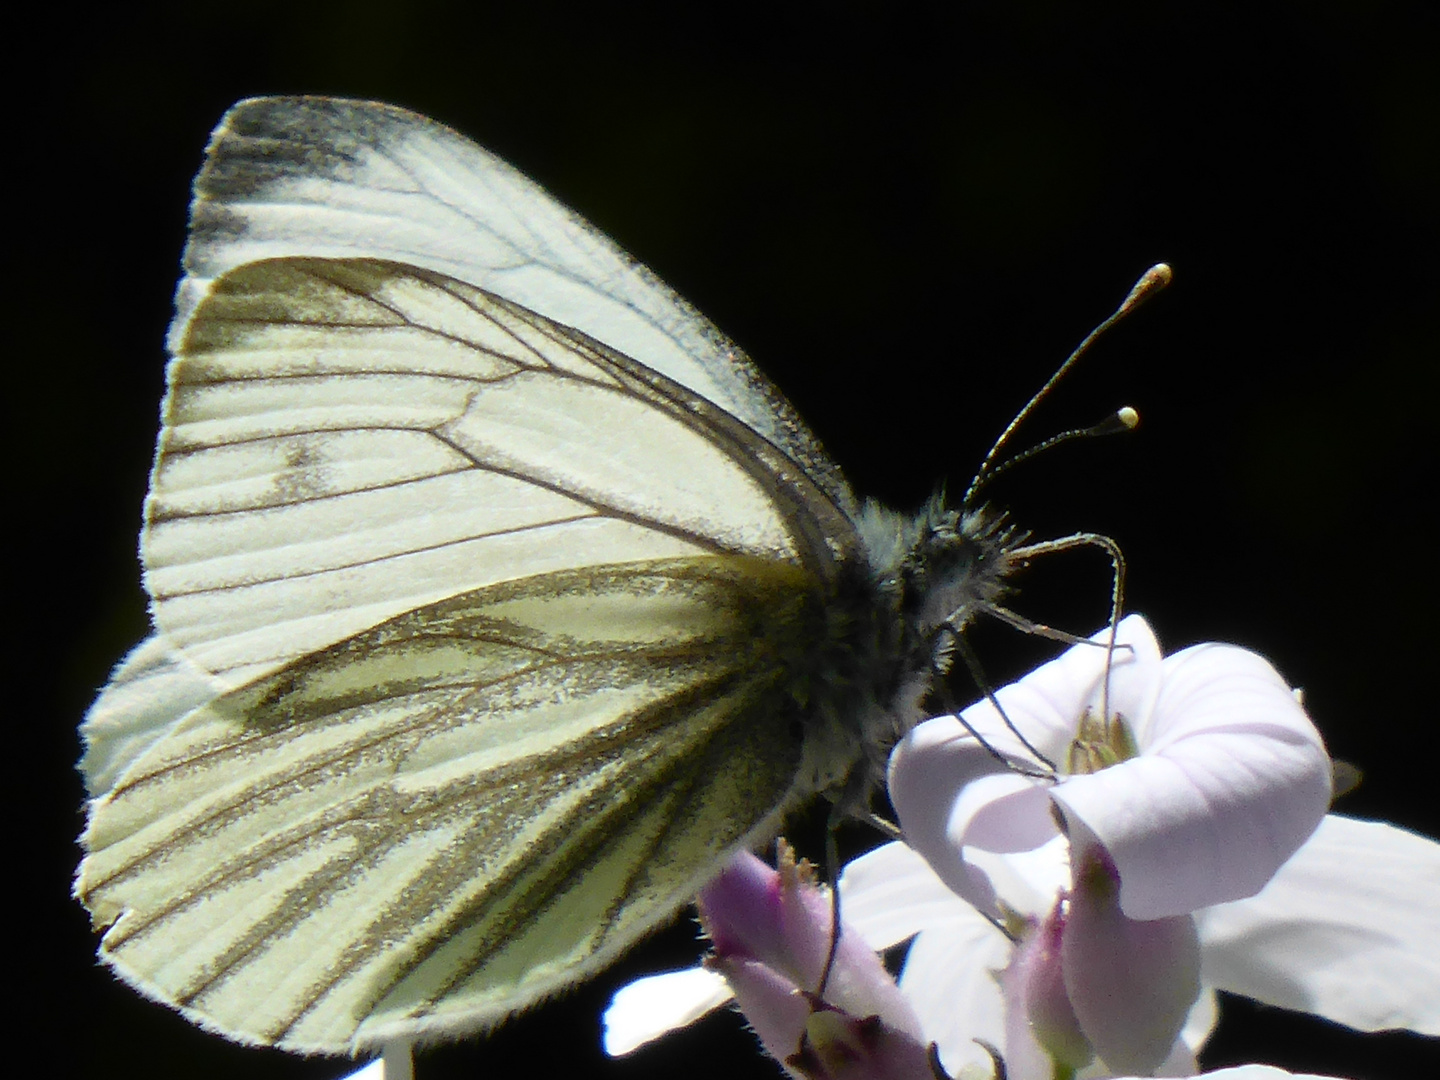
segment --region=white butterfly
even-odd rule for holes
[[[84,722],[90,817],[76,891],[105,932],[100,955],[130,984],[229,1038],[297,1050],[347,1053],[402,1038],[477,1030],[596,970],[676,910],[732,851],[773,837],[785,812],[814,792],[863,793],[890,743],[918,719],[943,638],[998,601],[1004,576],[1025,553],[994,515],[931,504],[913,519],[859,504],[812,434],[746,357],[653,275],[503,162],[435,122],[386,105],[315,98],[245,100],[216,129],[197,180],[161,428],[141,546],[155,632],[119,666]]]

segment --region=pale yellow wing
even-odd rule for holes
[[[672,381],[568,329],[438,273],[372,260],[287,259],[246,265],[213,284],[174,360],[141,546],[155,627],[190,662],[232,687],[414,607],[505,580],[578,566],[709,553],[740,553],[797,563],[826,578],[836,554],[855,544],[852,525],[784,455],[730,416]]]
[[[267,97],[238,102],[212,133],[203,170],[198,174],[171,347],[178,347],[191,313],[214,279],[243,264],[280,257],[381,258],[432,270],[464,281],[600,340],[720,407],[778,448],[840,507],[855,509],[847,483],[792,407],[734,343],[644,266],[514,168],[450,128],[412,112],[382,103],[319,97]]]
[[[856,542],[850,522],[786,456],[733,417],[673,381],[569,329],[435,272],[372,260],[282,259],[239,267],[209,285],[173,363],[142,548],[157,633],[123,664],[85,722],[87,779],[94,796],[77,891],[106,932],[101,955],[139,989],[236,1039],[342,1053],[396,1036],[481,1028],[595,969],[682,903],[728,851],[769,834],[788,805],[841,776],[855,756],[854,736],[801,718],[812,666],[835,631],[822,611]]]
[[[794,693],[816,615],[808,575],[793,566],[741,556],[698,557],[548,574],[489,587],[421,608],[304,658],[188,713],[94,805],[77,891],[106,931],[101,954],[129,983],[231,1037],[300,1050],[346,1052],[396,1036],[478,1029],[597,968],[684,902],[729,849],[764,836],[813,782]]]

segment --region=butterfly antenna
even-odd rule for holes
[[[1139,414],[1133,407],[1125,406],[1099,422],[1090,426],[1061,432],[994,466],[985,476],[985,484],[989,483],[1016,466],[1056,447],[1076,440],[1105,437],[1134,430],[1139,425]]]
[[[1124,301],[1107,319],[1094,328],[1010,422],[985,456],[961,503],[962,508],[972,507],[978,492],[1001,471],[1012,467],[1013,461],[997,467],[996,459],[1015,431],[1103,333],[1169,284],[1174,275],[1168,264],[1160,263],[1147,270],[1132,288]],[[1121,409],[1112,420],[1102,421],[1100,428],[1118,421],[1125,430],[1123,417],[1128,410]],[[1061,442],[1082,436],[1089,428],[1055,437]],[[1043,443],[1021,455],[1021,459],[1032,457],[1048,447]]]
[[[946,624],[948,640],[936,649],[931,661],[944,712],[952,713],[975,740],[1007,768],[1041,779],[1054,779],[1058,767],[1018,729],[996,696],[976,656],[958,627]],[[960,505],[970,508],[982,487],[1004,472],[1055,447],[1080,438],[1101,437],[1135,429],[1139,414],[1128,406],[1090,427],[1064,431],[997,465],[995,461],[1015,431],[1104,332],[1166,286],[1174,277],[1169,265],[1161,263],[1150,268],[1131,289],[1124,302],[1105,320],[1096,326],[1009,423],[984,458]],[[1025,750],[1042,766],[1042,771],[1018,765],[982,736],[960,713],[947,689],[944,655],[951,649],[959,653],[975,684]],[[1081,533],[1017,547],[1008,554],[1018,561],[1080,547],[1097,547],[1109,554],[1113,569],[1112,598],[1105,677],[1102,693],[1102,715],[1109,716],[1109,684],[1123,595],[1125,568],[1123,555],[1114,539],[1095,533]],[[837,830],[842,819],[854,817],[852,784],[847,784],[846,791],[832,803],[826,827],[826,878],[831,891],[831,931],[826,960],[814,995],[822,1000],[835,962],[841,931]],[[994,603],[987,605],[988,613],[1027,633],[1072,643],[1090,641],[1031,621]],[[869,815],[886,832],[895,832],[895,827]]]

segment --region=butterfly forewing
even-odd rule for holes
[[[832,556],[815,524],[823,516],[827,535],[845,538],[843,519],[800,474],[782,483],[765,459],[777,453],[725,414],[652,372],[638,380],[638,366],[540,317],[437,274],[382,262],[291,259],[249,264],[219,280],[195,315],[174,363],[142,549],[156,627],[193,662],[233,685],[409,609],[498,581],[591,564],[709,553],[744,553],[814,565],[821,570]]]
[[[574,328],[674,380],[739,419],[783,452],[843,510],[854,510],[848,485],[793,409],[734,344],[640,263],[512,167],[444,125],[405,110],[377,103],[299,97],[252,99],[235,105],[215,130],[197,184],[172,342],[178,348],[186,322],[213,279],[242,264],[289,255],[389,259],[447,274]]]

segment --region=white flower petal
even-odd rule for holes
[[[1030,851],[1050,841],[1058,832],[1047,788],[1040,786],[1031,778],[1010,771],[971,781],[954,799],[946,835],[956,848],[974,846],[990,852],[1015,853]]]
[[[967,1063],[988,1071],[992,1061],[974,1039],[978,1037],[1002,1046],[1004,1034],[1003,998],[994,974],[1008,963],[1011,943],[972,907],[947,888],[923,858],[901,843],[879,847],[849,864],[840,882],[843,918],[847,927],[857,930],[873,947],[886,948],[924,930],[911,946],[900,981],[900,988],[919,1019],[924,1039],[937,1043],[946,1070],[955,1077]]]
[[[939,717],[918,725],[897,747],[890,757],[888,791],[905,834],[906,843],[924,856],[950,889],[982,910],[998,916],[993,887],[984,872],[965,859],[964,848],[973,845],[1006,852],[1025,851],[1042,845],[1059,833],[1046,790],[1031,779],[1009,769],[970,736],[955,717]]]
[[[1077,729],[1079,719],[1087,710],[1099,714],[1108,694],[1105,679],[1108,651],[1103,647],[1109,636],[1108,628],[1093,634],[1090,645],[1077,645],[996,694],[1007,712],[1033,742],[1036,738],[1027,723],[1041,723],[1040,737],[1046,740],[1045,752],[1063,769],[1064,758]],[[1116,646],[1109,672],[1108,703],[1111,714],[1123,715],[1138,740],[1143,738],[1159,694],[1162,675],[1160,648],[1148,623],[1136,614],[1124,618],[1117,629]],[[1014,692],[1017,705],[1025,702],[1026,724],[1017,719],[1005,691]],[[1022,690],[1046,703],[1043,709],[1017,691]],[[984,702],[972,707],[978,710],[992,709]]]
[[[968,913],[968,917],[983,922],[982,917],[959,899],[938,877],[921,856],[902,843],[888,843],[848,863],[839,881],[843,925],[860,935],[873,950],[880,951],[901,943],[924,929],[952,921],[957,911]]]
[[[1165,661],[1165,674],[1142,756],[1093,774],[1070,777],[1050,792],[1072,821],[1082,821],[1110,853],[1122,878],[1122,909],[1132,918],[1162,918],[1253,895],[1314,830],[1330,798],[1330,765],[1319,736],[1279,674],[1261,657],[1235,647],[1211,644],[1188,649]]]
[[[998,694],[1007,716],[1062,769],[1081,717],[1097,713],[1102,697],[1129,725],[1140,754],[1106,770],[1050,782],[1007,769],[954,718],[921,724],[892,756],[891,791],[909,843],[954,893],[994,914],[997,894],[1022,913],[1053,903],[1056,873],[1044,844],[1081,850],[1102,843],[1120,875],[1120,906],[1131,919],[1152,920],[1194,913],[1201,922],[1204,985],[1157,1075],[1193,1075],[1193,1050],[1203,1044],[1216,1019],[1214,986],[1370,1030],[1397,1026],[1440,1035],[1440,877],[1440,844],[1383,825],[1328,818],[1315,840],[1305,844],[1329,804],[1330,766],[1321,740],[1285,682],[1263,658],[1230,646],[1204,644],[1162,660],[1144,621],[1131,618],[1122,627],[1131,647],[1116,653],[1107,691],[1104,650],[1077,648]],[[1004,1045],[1003,997],[992,975],[1006,964],[1011,946],[971,913],[953,916],[931,880],[893,849],[855,878],[860,919],[877,944],[918,930],[901,984],[951,1072],[988,1066],[974,1036]],[[994,707],[983,701],[962,714],[993,749],[1028,770],[1036,767]],[[1293,1074],[1259,1065],[1204,1074],[1217,1080],[1273,1080]],[[1048,822],[1050,799],[1066,817],[1068,837],[1055,839]]]
[[[1013,946],[1005,936],[956,897],[950,919],[919,935],[911,946],[899,984],[919,1019],[924,1037],[937,1044],[942,1062],[950,1076],[959,1076],[967,1064],[982,1068],[988,1076],[992,1060],[975,1039],[983,1039],[998,1047],[1004,1045],[1005,1023],[1003,996],[995,973],[1007,966]]]
[[[970,849],[965,852],[970,862],[985,873],[1009,907],[1020,913],[1038,918],[1043,917],[1054,904],[1059,893],[1068,889],[1071,882],[1070,857],[1071,845],[1065,837],[1057,834],[1049,842],[1029,851],[1002,854]]]
[[[1091,644],[1077,646],[994,693],[1005,716],[986,698],[964,709],[960,716],[995,750],[1023,766],[1033,769],[1039,767],[1030,751],[1005,722],[1006,718],[1052,763],[1062,768],[1080,719],[1087,709],[1098,713],[1104,697],[1107,629],[1091,637]],[[1139,616],[1129,616],[1119,625],[1109,688],[1110,710],[1125,716],[1133,726],[1144,723],[1160,690],[1161,664],[1160,650],[1147,623]],[[962,739],[969,730],[951,719]]]
[[[723,975],[697,967],[639,979],[618,989],[604,1015],[604,1050],[611,1056],[622,1056],[671,1031],[685,1026],[730,1001],[733,995]]]
[[[1220,643],[1204,643],[1186,648],[1165,658],[1162,664],[1162,684],[1156,707],[1156,717],[1162,721],[1146,744],[1154,751],[1164,750],[1169,741],[1217,729],[1252,730],[1273,733],[1281,730],[1296,742],[1323,748],[1322,740],[1287,682],[1263,656],[1237,646]]]
[[[1065,810],[1072,826],[1082,823],[1104,844],[1122,874],[1122,907],[1132,918],[1162,918],[1254,894],[1310,833],[1329,802],[1330,767],[1319,736],[1279,674],[1262,658],[1233,646],[1201,645],[1163,661],[1147,623],[1133,616],[1121,625],[1108,694],[1111,712],[1124,718],[1138,739],[1142,755],[1096,773],[1066,777],[1053,788],[1004,767],[991,750],[1026,763],[1025,752],[989,701],[970,706],[962,716],[991,746],[982,746],[957,719],[941,717],[918,726],[896,749],[890,761],[890,794],[909,844],[928,859],[948,886],[983,910],[996,914],[994,886],[967,848],[1011,853],[1037,847],[1054,835],[1050,798]],[[996,694],[1010,720],[1046,753],[1062,764],[1082,716],[1097,711],[1105,697],[1105,649],[1079,645]]]
[[[952,818],[956,817],[956,801],[970,781],[992,776],[1029,785],[979,746],[954,717],[941,717],[918,725],[895,748],[889,762],[888,790],[909,846],[924,856],[950,889],[984,911],[997,912],[993,890],[983,873],[961,861],[961,846],[951,838]],[[972,799],[966,807],[977,812],[985,807]]]
[[[1356,820],[1332,814],[1258,896],[1198,913],[1205,982],[1274,1005],[1310,1012],[1364,1031],[1407,1028],[1429,1035],[1440,1035],[1440,843],[1384,823]]]

